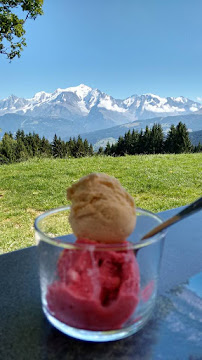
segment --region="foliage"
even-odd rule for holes
[[[99,155],[103,155],[104,154],[104,150],[103,147],[99,147],[97,154]]]
[[[141,154],[149,154],[172,153],[202,152],[202,147],[199,142],[198,146],[192,146],[189,138],[189,134],[185,124],[179,123],[177,126],[171,125],[169,132],[166,138],[164,138],[162,127],[158,124],[154,124],[150,130],[147,125],[144,132],[142,129],[139,133],[135,130],[126,132],[124,136],[120,136],[118,140],[115,144],[110,145],[110,143],[108,142],[104,151],[105,155],[118,156]],[[99,149],[98,154],[101,153]]]
[[[24,26],[27,19],[33,19],[35,20],[37,16],[43,14],[42,6],[43,4],[43,0],[2,0],[0,3],[0,54],[5,54],[9,60],[13,59],[20,56],[23,49],[26,45],[25,30]],[[20,18],[21,13],[24,14],[24,19]]]
[[[186,125],[181,122],[179,122],[179,123],[176,127],[176,128],[172,125],[168,134],[167,138],[165,142],[165,146],[166,152],[173,153],[183,153],[193,151],[193,150]]]
[[[41,139],[38,134],[33,133],[25,134],[23,130],[17,130],[15,137],[13,137],[12,133],[5,133],[0,144],[0,165],[23,161],[33,157],[42,157],[65,158],[72,157],[77,158],[94,155],[92,144],[89,144],[87,139],[82,140],[81,136],[71,138],[66,142],[62,140],[55,135],[51,144],[44,136]],[[200,143],[196,146],[192,146],[190,141],[188,132],[185,125],[180,122],[177,126],[171,125],[170,130],[165,140],[161,126],[159,124],[155,124],[151,129],[147,126],[144,132],[130,131],[126,132],[124,136],[120,136],[117,143],[110,145],[109,141],[104,150],[101,146],[97,151],[97,155],[120,156],[142,154],[178,153],[197,152],[202,152],[202,146]]]
[[[71,139],[65,143],[60,137],[58,138],[56,133],[51,144],[44,136],[41,139],[38,134],[33,133],[25,134],[23,130],[19,130],[16,132],[15,139],[11,133],[5,133],[0,144],[0,164],[11,163],[23,161],[33,157],[48,157],[59,158],[76,157],[93,156],[93,149],[92,145],[88,143],[87,138],[83,141],[81,137]]]

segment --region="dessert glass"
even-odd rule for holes
[[[53,326],[62,332],[72,337],[83,340],[97,342],[111,341],[121,339],[129,336],[135,333],[144,326],[153,313],[157,292],[160,265],[164,243],[165,235],[165,231],[145,240],[140,240],[143,235],[156,226],[163,222],[160,217],[148,211],[138,208],[136,210],[137,220],[135,230],[127,239],[127,244],[107,244],[97,245],[88,243],[80,245],[75,243],[76,238],[72,233],[68,218],[71,207],[67,206],[48,211],[37,217],[34,224],[35,230],[35,236],[38,248],[41,297],[43,311],[46,317]],[[88,314],[84,314],[88,319],[91,315],[91,326],[85,326],[80,319],[83,318],[82,309],[82,302],[80,308],[76,305],[78,312],[70,313],[74,326],[68,321],[67,310],[64,304],[60,305],[60,313],[51,308],[49,300],[50,288],[54,293],[54,285],[65,280],[59,279],[58,268],[58,262],[64,252],[71,251],[73,262],[76,254],[80,255],[85,252],[89,253],[92,258],[96,257],[99,252],[110,254],[112,252],[116,254],[127,252],[134,257],[139,269],[139,286],[137,294],[137,302],[134,306],[134,310],[124,322],[117,326],[113,324],[113,317],[116,318],[114,313],[107,326],[102,324],[97,319],[93,325],[93,308]],[[128,306],[127,302],[122,301],[119,309],[116,309],[117,316],[128,310],[123,308]],[[64,301],[65,293],[61,294],[61,301]],[[71,266],[75,266],[72,262]],[[76,323],[75,327],[74,316]]]

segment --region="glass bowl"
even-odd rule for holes
[[[156,299],[160,265],[165,237],[164,231],[146,240],[140,240],[144,234],[162,222],[160,217],[148,211],[138,208],[136,209],[137,221],[135,230],[123,244],[100,244],[84,239],[77,239],[72,233],[68,218],[71,207],[67,206],[48,211],[35,218],[35,236],[38,248],[40,275],[41,296],[43,312],[53,326],[64,333],[75,338],[88,341],[100,342],[117,340],[131,335],[139,330],[148,320],[152,314]]]

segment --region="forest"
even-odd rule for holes
[[[105,148],[100,147],[96,153],[93,149],[93,145],[89,143],[87,139],[82,139],[80,135],[76,138],[75,137],[71,138],[66,142],[55,134],[52,142],[51,142],[43,136],[42,138],[37,134],[33,133],[25,134],[24,130],[18,130],[14,136],[11,132],[5,133],[0,143],[0,164],[7,164],[24,161],[34,157],[63,158],[73,157],[76,158],[96,155],[117,156],[145,154],[163,154],[170,153],[179,154],[181,153],[202,152],[202,146],[199,142],[198,146],[193,146],[189,138],[189,133],[186,125],[181,122],[176,126],[171,125],[166,137],[160,124],[154,124],[151,130],[147,125],[144,131],[142,130],[138,132],[134,130],[126,132],[124,136],[120,136],[117,142],[111,144],[108,142]]]

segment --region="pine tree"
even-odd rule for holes
[[[76,158],[85,156],[85,151],[84,144],[81,137],[80,138],[80,134],[77,139],[76,144],[75,156]]]
[[[28,154],[29,157],[33,157],[32,141],[32,134],[30,133],[26,135],[25,134],[24,143],[24,144],[27,150]]]
[[[90,144],[89,149],[89,156],[93,156],[94,154],[94,152],[92,144]]]
[[[16,154],[16,160],[19,161],[24,161],[28,159],[29,157],[27,150],[21,138],[18,138],[16,144],[15,152]]]
[[[51,146],[48,140],[43,136],[41,140],[40,150],[40,154],[44,155],[45,156],[50,157],[51,155]]]
[[[74,142],[72,138],[70,137],[69,141],[67,143],[69,150],[70,157],[71,156],[73,156],[74,148]]]
[[[142,128],[141,131],[140,130],[137,146],[137,153],[139,154],[143,154],[145,149],[144,148],[144,139],[143,141],[144,137],[144,134]]]
[[[165,152],[168,153],[175,153],[176,151],[176,129],[174,125],[172,124],[169,131],[164,144]]]
[[[58,157],[61,158],[63,157],[63,153],[64,147],[63,145],[64,141],[63,143],[60,136],[58,139],[57,145],[58,149]]]
[[[202,146],[200,142],[199,141],[198,145],[194,146],[193,151],[194,152],[202,152]]]
[[[106,145],[106,147],[104,151],[104,154],[108,156],[109,155],[111,155],[111,147],[109,141],[108,141]]]
[[[176,127],[176,140],[175,138],[176,146],[175,144],[176,151],[174,152],[179,153],[186,153],[191,151],[191,142],[189,138],[189,133],[187,129],[186,125],[181,122],[179,122],[179,123]]]
[[[131,155],[137,154],[138,152],[139,137],[139,133],[133,129],[131,136]]]
[[[66,158],[68,155],[68,149],[65,141],[61,140],[61,153],[60,157],[62,158]]]
[[[54,138],[52,144],[52,154],[54,158],[61,158],[65,157],[66,153],[66,145],[64,141],[63,142],[59,136],[59,139],[55,133]]]
[[[151,152],[151,132],[148,126],[146,126],[143,137],[143,153],[148,154],[152,153]]]
[[[84,139],[83,146],[84,144],[84,152],[85,156],[91,155],[89,153],[89,144],[87,139]]]
[[[9,135],[11,139],[13,139],[13,135],[10,130],[8,134]]]
[[[65,157],[68,158],[66,157],[71,157],[71,153],[69,145],[69,144],[68,140],[65,144],[65,155],[66,153]]]
[[[125,132],[124,139],[124,153],[127,154],[131,154],[132,150],[132,138],[130,130],[126,133]]]
[[[115,157],[117,154],[116,155],[117,149],[117,144],[116,143],[111,145],[110,155]]]
[[[29,157],[33,157],[33,143],[32,134],[29,132],[30,133],[25,136],[26,146],[29,156]]]
[[[163,131],[161,125],[157,124],[154,124],[151,130],[150,137],[150,153],[155,154],[162,153],[163,151],[163,146],[164,140]]]
[[[35,156],[39,156],[40,154],[41,143],[41,139],[40,139],[39,135],[33,132],[33,134],[30,134],[29,132],[28,139],[29,137],[28,143],[29,141],[29,145],[32,149],[32,155]]]
[[[16,142],[10,135],[10,134],[5,133],[2,139],[1,146],[1,150],[2,159],[4,159],[4,162],[7,163],[11,163],[15,162],[16,158],[15,144]]]
[[[16,133],[15,138],[17,140],[22,138],[24,134],[24,130],[23,132],[23,134],[19,128]]]
[[[77,141],[75,137],[73,137],[71,147],[72,145],[71,150],[71,154],[73,157],[77,157]]]
[[[52,154],[54,158],[58,157],[58,139],[56,134],[55,134],[53,139],[52,146]]]
[[[118,140],[116,148],[116,155],[120,156],[124,156],[126,152],[125,145],[125,141],[123,137],[121,135],[118,139]]]
[[[99,147],[98,152],[97,150],[97,155],[103,155],[104,154],[104,150],[103,147]]]

